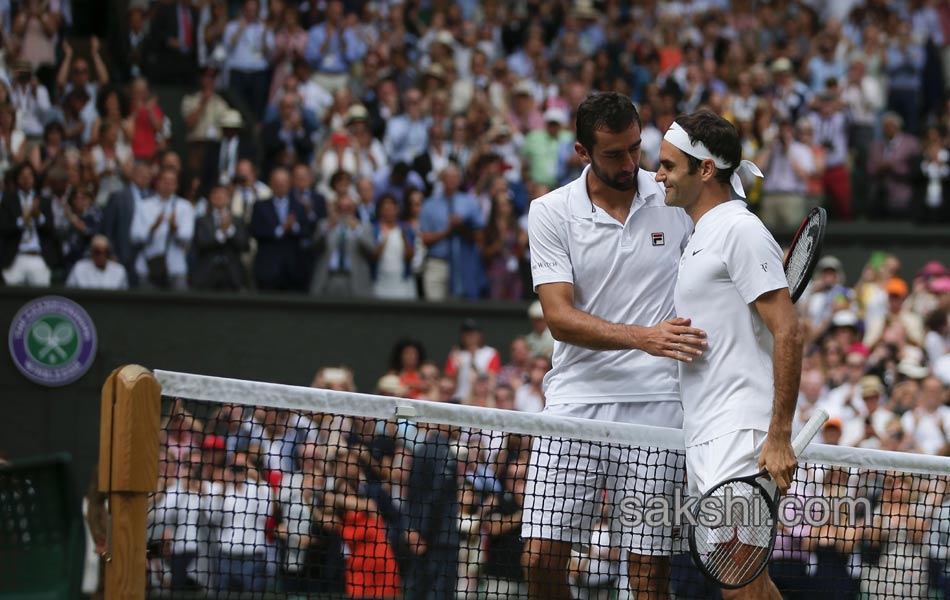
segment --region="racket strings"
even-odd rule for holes
[[[752,580],[769,557],[774,523],[770,506],[759,488],[745,482],[732,482],[710,492],[711,496],[719,498],[719,503],[713,510],[720,510],[719,514],[708,515],[709,522],[699,518],[695,538],[700,558],[708,573],[725,585],[741,585]],[[716,526],[704,525],[712,521]]]
[[[789,287],[795,296],[802,291],[810,278],[813,259],[818,250],[821,240],[821,225],[823,216],[820,211],[814,211],[809,217],[807,223],[802,227],[801,232],[793,242],[785,266],[785,271]]]

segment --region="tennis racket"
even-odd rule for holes
[[[819,206],[810,211],[800,226],[792,242],[784,262],[784,269],[789,286],[792,302],[796,302],[801,296],[810,280],[820,255],[825,234],[827,218],[826,211]]]
[[[688,540],[691,554],[695,563],[707,578],[724,589],[735,589],[743,587],[757,578],[767,565],[772,553],[778,528],[778,491],[770,492],[759,480],[768,476],[766,469],[757,474],[723,481],[706,492],[693,509],[694,525],[689,528]],[[795,438],[792,444],[796,457],[807,447],[829,416],[825,410],[816,409],[815,413]]]

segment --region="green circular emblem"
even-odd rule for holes
[[[79,350],[79,339],[75,325],[67,317],[57,314],[46,316],[36,321],[30,328],[27,340],[27,349],[31,357],[44,366],[53,367],[69,362]]]

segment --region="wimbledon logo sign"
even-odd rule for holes
[[[77,380],[88,371],[95,357],[97,338],[94,324],[84,309],[73,301],[57,296],[46,296],[34,300],[23,306],[14,318],[9,331],[9,349],[15,365],[27,378],[36,383],[51,387],[64,386]]]

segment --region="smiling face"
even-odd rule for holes
[[[656,181],[664,185],[666,192],[665,202],[667,205],[687,209],[695,205],[698,200],[701,184],[700,171],[695,168],[691,174],[687,155],[664,139],[661,146],[660,161],[656,176]]]
[[[636,189],[641,147],[641,127],[634,121],[624,132],[615,133],[600,128],[594,132],[594,143],[590,151],[578,142],[575,146],[575,150],[584,161],[590,163],[592,172],[607,186],[618,191],[627,191]]]

